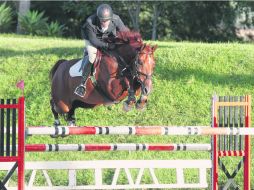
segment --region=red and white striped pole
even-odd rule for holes
[[[206,126],[114,126],[116,127],[110,126],[101,126],[103,127],[95,126],[88,126],[76,127],[78,126],[72,127],[68,126],[46,127],[40,126],[36,127],[35,126],[31,127],[26,127],[26,135],[58,135],[62,136],[71,135],[166,135],[170,136],[179,135],[183,136],[184,135],[225,135],[254,135],[254,128],[213,128]]]
[[[49,152],[68,151],[211,151],[211,145],[209,144],[142,144],[128,143],[125,143],[121,144],[29,144],[25,145],[25,151],[28,152]]]

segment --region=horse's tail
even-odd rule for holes
[[[54,75],[56,71],[60,64],[66,61],[67,60],[62,59],[60,60],[58,60],[52,68],[49,74],[49,77],[52,82],[52,80]]]

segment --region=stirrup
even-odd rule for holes
[[[79,84],[81,85],[77,86],[74,92],[75,94],[83,98],[85,96],[86,92],[86,86],[82,84]],[[81,89],[81,88],[83,88],[83,94]]]

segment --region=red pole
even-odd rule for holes
[[[24,102],[25,104],[25,100],[24,96],[22,97],[20,97],[18,103],[19,106],[18,111],[18,159],[18,190],[24,190],[25,183],[25,179],[24,175],[25,169],[24,164],[25,158],[24,160],[25,152],[25,114],[25,107]]]
[[[245,149],[244,166],[244,190],[249,190],[251,189],[250,184],[250,180],[251,162],[251,152],[250,148],[251,148],[250,140],[250,136],[248,135],[246,135],[245,138]],[[248,106],[245,106],[245,125],[248,129],[251,125],[251,114],[250,116],[251,110],[251,97],[249,96],[245,96],[245,101],[248,102]]]
[[[212,175],[213,177],[212,182],[213,180],[212,186],[213,190],[218,190],[218,159],[217,142],[217,135],[215,135],[211,138],[213,138],[213,146],[212,157],[213,161],[212,159],[213,165],[213,171]],[[217,99],[213,99],[213,107],[212,114],[213,126],[211,127],[215,128],[218,127],[217,122],[217,104],[216,106]]]

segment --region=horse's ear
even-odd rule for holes
[[[159,46],[157,44],[153,46],[152,45],[152,50],[154,53],[157,48]]]

